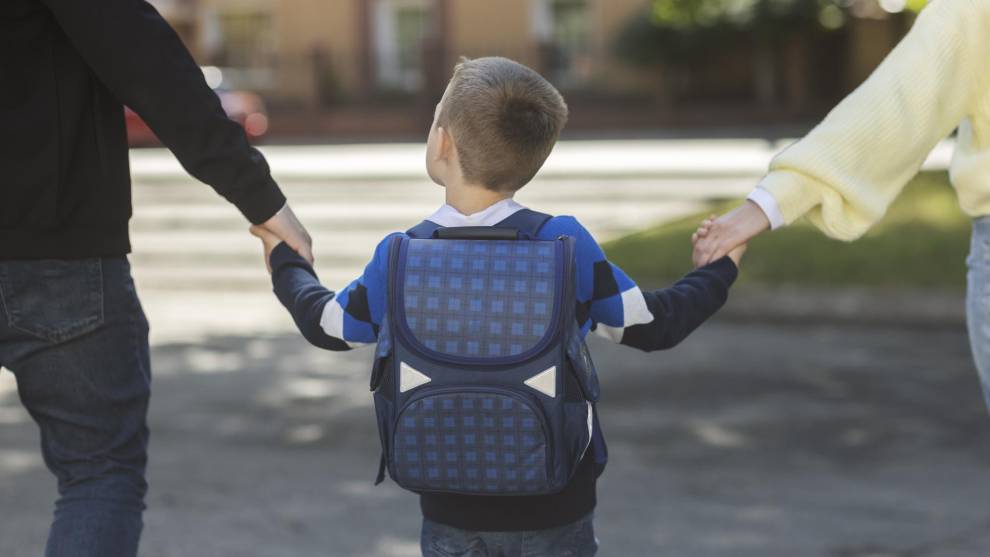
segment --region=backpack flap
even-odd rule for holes
[[[397,339],[432,361],[488,366],[513,364],[536,356],[554,340],[561,325],[563,287],[559,287],[560,277],[565,276],[565,261],[571,257],[572,247],[566,241],[442,240],[401,238],[397,244],[394,265],[390,272],[390,315]]]

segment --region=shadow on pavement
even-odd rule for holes
[[[963,330],[747,325],[723,320],[706,326],[676,350],[659,354],[642,354],[597,340],[593,344],[604,387],[600,410],[613,458],[601,482],[597,528],[603,555],[744,556],[826,555],[834,557],[980,555],[990,552],[990,481],[990,429]],[[367,387],[369,350],[338,354],[319,351],[294,336],[212,337],[198,343],[162,345],[154,348],[151,491],[142,556],[213,556],[418,555],[419,516],[416,498],[388,483],[373,487],[379,449]],[[54,486],[36,453],[36,431],[18,405],[9,373],[0,377],[0,493],[5,513],[0,525],[0,556],[25,557],[41,553]]]

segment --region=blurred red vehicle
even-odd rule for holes
[[[267,133],[269,126],[269,122],[266,108],[260,96],[252,92],[233,90],[228,90],[217,88],[215,90],[228,117],[237,122],[244,128],[249,140],[253,143],[260,141]],[[129,144],[132,147],[142,147],[157,146],[161,144],[159,140],[140,116],[128,107],[124,107]]]

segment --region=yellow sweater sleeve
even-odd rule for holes
[[[867,80],[836,107],[812,132],[776,157],[760,186],[774,197],[787,224],[804,215],[830,236],[848,241],[857,238],[882,217],[890,203],[918,171],[932,148],[952,131],[969,112],[990,77],[990,0],[934,0],[919,16],[910,32]]]

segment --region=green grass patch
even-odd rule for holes
[[[965,287],[965,258],[969,249],[970,221],[958,207],[956,197],[945,172],[927,172],[921,174],[910,183],[885,216],[867,235],[855,242],[847,243],[829,239],[805,221],[762,236],[752,242],[743,262],[740,283],[770,286],[785,285],[828,286],[911,287],[959,290]],[[607,243],[603,247],[609,258],[641,283],[657,285],[674,281],[690,269],[691,235],[700,221],[711,212],[720,213],[736,205],[738,200],[712,202],[711,211],[642,231]]]

